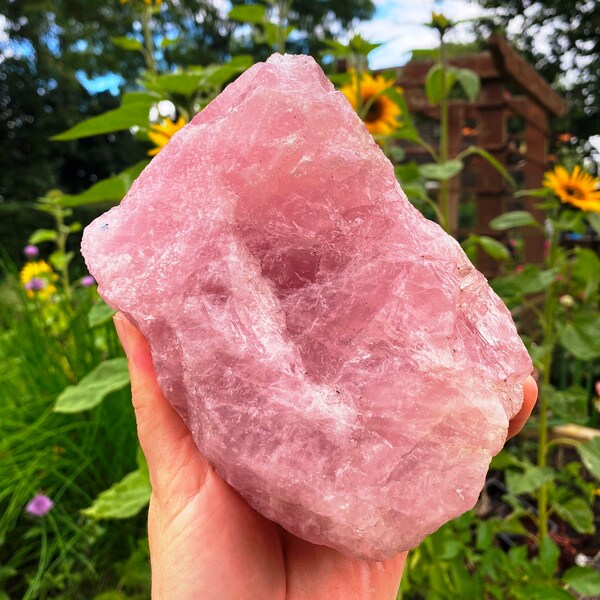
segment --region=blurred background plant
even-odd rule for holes
[[[586,146],[566,131],[567,116],[560,122],[555,162],[539,189],[525,191],[496,156],[474,142],[457,151],[451,143],[450,107],[454,101],[477,102],[482,88],[478,72],[452,64],[452,55],[465,49],[447,42],[460,23],[434,11],[428,26],[438,37],[439,47],[414,53],[414,57],[431,61],[421,92],[437,117],[434,135],[426,134],[393,70],[373,73],[367,56],[380,46],[351,31],[355,22],[372,17],[376,6],[369,0],[233,0],[225,10],[212,0],[120,0],[105,6],[89,0],[25,3],[0,0],[0,13],[11,44],[0,60],[0,83],[10,96],[0,123],[10,135],[0,136],[0,152],[6,160],[0,175],[3,220],[0,295],[0,598],[92,598],[103,600],[150,597],[145,512],[150,493],[149,475],[137,444],[125,361],[111,322],[113,311],[101,300],[77,250],[81,226],[122,198],[148,161],[231,81],[274,50],[309,53],[319,58],[332,81],[347,98],[390,160],[410,202],[456,237],[475,263],[485,254],[499,263],[492,285],[511,310],[534,361],[541,388],[539,407],[525,431],[492,461],[491,476],[475,509],[439,530],[411,552],[399,597],[412,599],[483,598],[567,598],[600,595],[600,549],[595,532],[600,520],[600,440],[598,420],[600,260],[592,242],[600,232],[600,193]],[[535,210],[513,210],[492,219],[489,232],[460,233],[451,215],[450,186],[474,157],[492,166],[515,197],[537,198]],[[538,231],[546,247],[543,264],[523,260],[527,229]],[[118,94],[89,91],[103,77],[116,86]],[[518,2],[509,2],[511,12],[498,13],[504,20],[519,13]],[[423,152],[418,161],[407,153],[408,145]],[[490,20],[474,24],[489,31]]]

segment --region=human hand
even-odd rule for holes
[[[217,475],[213,468],[199,452],[185,424],[163,396],[157,383],[148,345],[143,335],[119,312],[115,317],[115,326],[129,360],[133,401],[140,443],[147,460],[152,486],[148,523],[152,576],[152,596],[154,600],[255,600],[333,600],[392,599],[396,597],[406,557],[406,551],[387,561],[368,561],[350,558],[328,547],[315,545],[294,536],[256,512],[227,484]],[[525,384],[523,409],[510,423],[509,438],[519,432],[532,411],[537,395],[537,387],[531,376]]]

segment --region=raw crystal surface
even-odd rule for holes
[[[123,202],[92,223],[85,231],[82,252],[106,302],[124,312],[148,338],[161,388],[187,423],[198,446],[220,474],[257,510],[308,541],[331,546],[352,555],[379,560],[416,545],[426,534],[475,505],[491,458],[505,442],[508,421],[522,406],[522,384],[532,367],[509,313],[455,241],[411,206],[394,178],[394,170],[344,97],[334,89],[312,58],[276,55],[247,71],[179,132],[142,173]]]

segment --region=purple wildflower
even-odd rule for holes
[[[42,494],[38,494],[31,499],[28,503],[25,509],[27,513],[33,516],[38,517],[43,517],[53,508],[54,504],[52,500],[47,496]]]
[[[96,282],[95,278],[89,274],[85,276],[80,280],[80,285],[83,287],[89,287],[95,284]]]
[[[23,252],[25,256],[29,259],[33,259],[38,257],[39,253],[39,250],[37,246],[30,244],[29,244],[24,247]]]
[[[39,291],[45,288],[47,283],[46,281],[38,277],[34,277],[26,283],[24,287],[26,291]]]

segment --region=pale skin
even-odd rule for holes
[[[292,535],[256,512],[227,484],[216,474],[213,468],[199,452],[189,432],[180,417],[164,398],[157,384],[148,344],[142,334],[120,313],[115,316],[116,328],[129,360],[133,400],[140,443],[147,460],[152,486],[148,523],[152,576],[152,600],[364,600],[392,600],[396,597],[407,553],[402,553],[389,560],[376,562],[350,558],[328,547],[311,544]],[[530,377],[525,384],[523,409],[510,423],[509,438],[519,432],[530,415],[537,397],[537,385]]]

